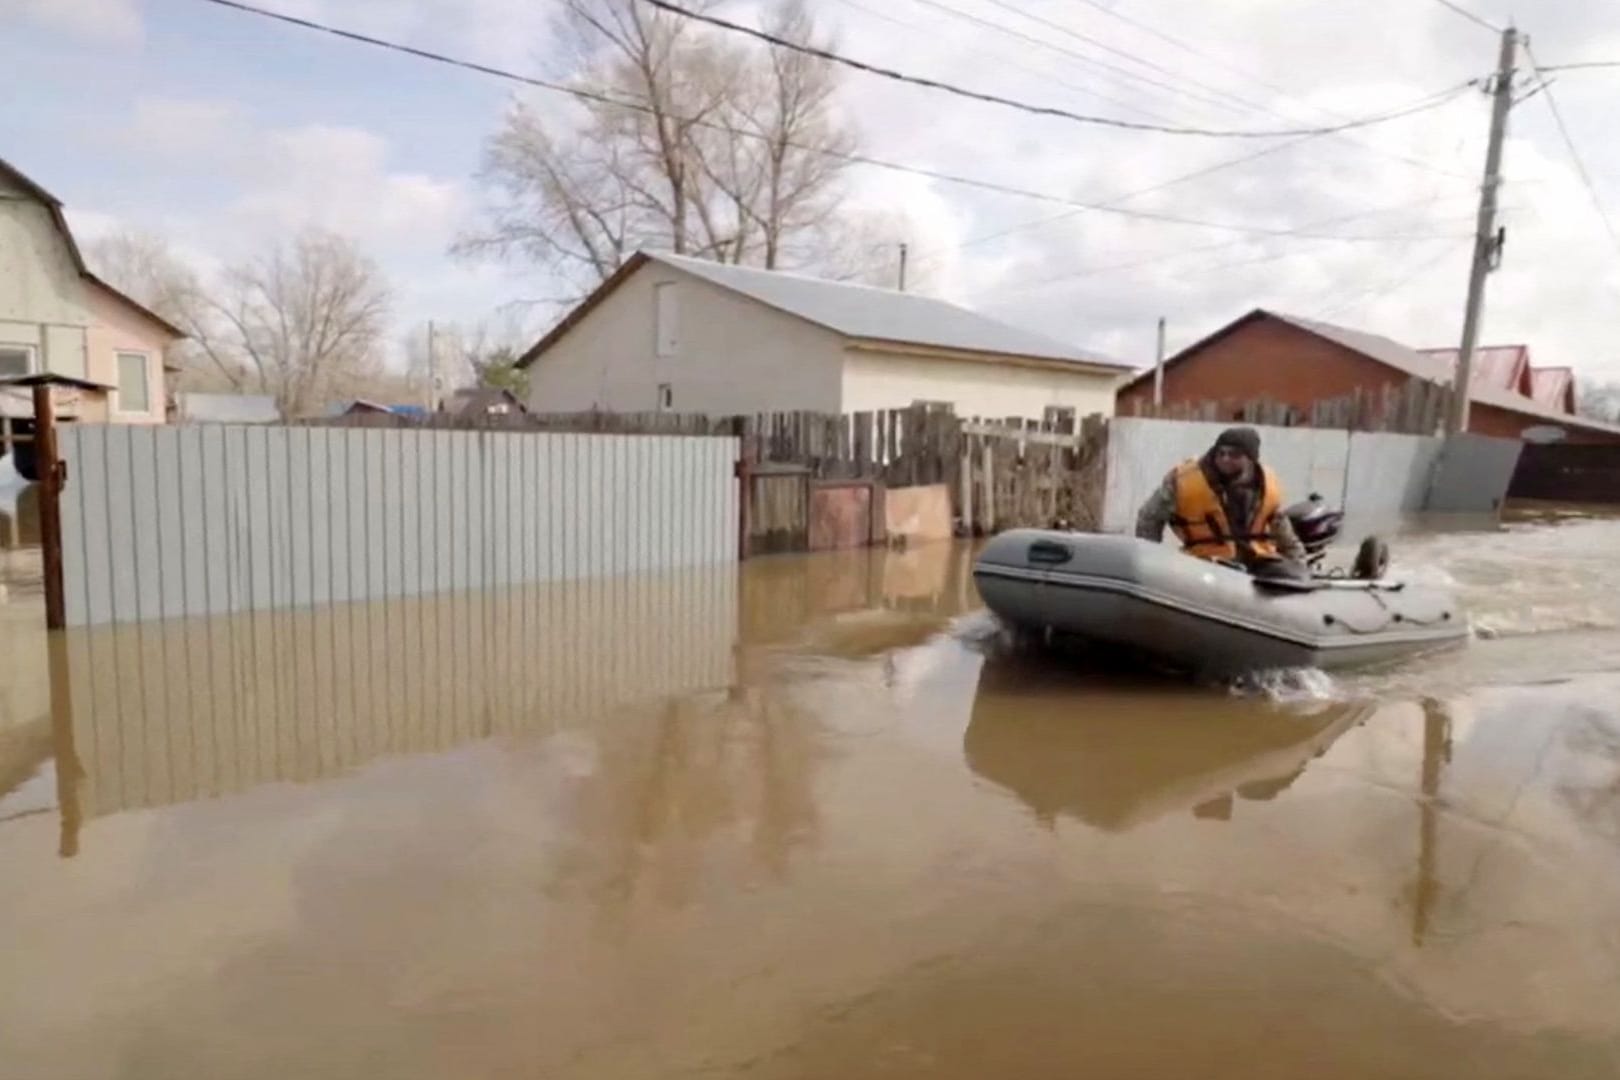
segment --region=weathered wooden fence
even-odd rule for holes
[[[1227,422],[1286,427],[1308,427],[1368,432],[1434,435],[1439,431],[1449,408],[1450,386],[1415,378],[1400,386],[1389,386],[1374,390],[1361,389],[1344,396],[1315,402],[1310,409],[1302,409],[1270,399],[1226,399],[1172,403],[1156,408],[1150,403],[1134,402],[1132,415],[1148,418],[1209,422]]]
[[[651,412],[619,413],[596,412],[414,417],[367,413],[312,422],[321,426],[571,432],[656,435],[733,436],[738,440],[737,474],[741,480],[739,529],[746,554],[825,549],[883,542],[886,490],[931,485],[946,486],[956,531],[980,535],[1016,526],[1099,527],[1105,483],[1107,423],[1100,414],[1078,419],[1071,409],[1050,408],[1042,419],[961,417],[948,404],[920,401],[906,408],[835,415],[810,412],[765,413],[722,417]]]

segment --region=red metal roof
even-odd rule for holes
[[[1500,390],[1532,396],[1528,347],[1523,344],[1476,347],[1471,382],[1476,386],[1487,386]],[[1455,368],[1460,350],[1456,348],[1429,348],[1418,351],[1445,363],[1448,368]]]
[[[1533,399],[1542,406],[1570,413],[1575,412],[1574,371],[1568,367],[1531,368]]]

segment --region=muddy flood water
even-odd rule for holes
[[[670,577],[76,633],[62,645],[66,709],[50,710],[43,636],[15,632],[0,684],[0,1076],[31,1080],[281,1080],[285,1078],[1002,1077],[1617,1077],[1620,1069],[1620,521],[1535,519],[1487,530],[1424,532],[1397,545],[1400,572],[1457,586],[1480,633],[1466,650],[1349,678],[1286,672],[1243,689],[1181,685],[1086,665],[1081,656],[1015,653],[977,603],[965,546],[771,559]]]

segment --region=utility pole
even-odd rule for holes
[[[900,292],[906,292],[907,275],[908,245],[902,241],[899,245],[898,288]]]
[[[438,375],[435,346],[436,342],[435,325],[433,320],[429,320],[427,326],[427,356],[428,364],[427,397],[426,404],[430,412],[436,412],[438,407]]]
[[[1483,309],[1485,280],[1498,261],[1500,249],[1496,220],[1502,152],[1509,110],[1512,104],[1512,86],[1519,32],[1510,26],[1503,31],[1498,66],[1491,89],[1493,100],[1489,138],[1483,176],[1462,336],[1452,387],[1452,395],[1447,423],[1447,434],[1455,434],[1468,430],[1472,366]]]
[[[1166,330],[1166,318],[1161,316],[1157,323],[1157,333],[1156,356],[1154,374],[1154,387],[1153,402],[1156,409],[1163,408],[1164,373]]]

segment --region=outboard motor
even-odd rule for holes
[[[1319,494],[1313,492],[1307,500],[1289,506],[1284,511],[1305,551],[1307,565],[1313,574],[1320,574],[1326,551],[1337,538],[1342,528],[1344,516],[1342,511],[1331,509]],[[1376,580],[1382,578],[1388,566],[1390,557],[1387,544],[1374,534],[1363,538],[1350,572],[1351,577],[1362,580]],[[1339,576],[1344,572],[1340,569],[1327,576]]]
[[[1328,507],[1320,494],[1312,493],[1307,500],[1289,506],[1284,511],[1305,550],[1307,564],[1314,573],[1321,567],[1327,549],[1337,538],[1341,530],[1344,516],[1342,512]]]

